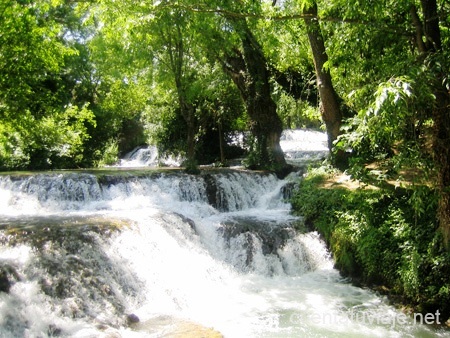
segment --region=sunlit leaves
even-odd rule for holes
[[[83,159],[84,143],[90,137],[87,131],[87,123],[95,127],[94,113],[86,107],[68,106],[65,110],[48,114],[42,118],[36,118],[28,111],[22,112],[21,117],[11,121],[0,121],[0,169],[15,168],[26,168],[30,167],[39,168],[43,168],[61,165],[64,157],[71,165]]]
[[[427,107],[433,104],[434,98],[430,89],[427,84],[415,78],[406,76],[391,77],[388,81],[379,84],[367,109],[360,111],[358,115],[348,120],[348,124],[343,129],[344,133],[339,139],[336,144],[339,149],[350,150],[354,152],[354,164],[351,170],[356,175],[362,175],[365,169],[360,163],[369,163],[373,161],[389,160],[391,169],[398,169],[404,166],[411,166],[423,168],[427,166],[427,144],[430,137],[428,127],[430,123],[430,117],[427,113]],[[424,73],[420,73],[425,78]]]
[[[90,92],[94,86],[90,81],[89,69],[86,52],[76,38],[81,37],[77,30],[82,26],[78,23],[83,13],[77,9],[77,5],[57,0],[23,1],[1,0],[0,8],[0,113],[2,117],[0,129],[0,168],[45,168],[57,166],[75,166],[84,159],[85,142],[89,139],[88,128],[95,128],[94,114],[87,105],[93,101]]]
[[[411,79],[402,77],[398,78],[393,78],[385,83],[380,84],[377,91],[375,95],[374,114],[377,115],[380,113],[381,108],[385,105],[392,105],[394,106],[399,104],[400,99],[403,103],[407,103],[409,98],[411,98],[413,94],[411,88]]]
[[[15,1],[3,0],[4,10],[0,12],[0,100],[3,104],[0,114],[13,117],[28,105],[29,101],[34,102],[42,98],[42,93],[37,97],[36,86],[40,82],[46,79],[49,73],[57,73],[63,65],[64,57],[77,53],[73,49],[66,47],[59,38],[61,28],[60,24],[46,17],[42,10],[49,6],[48,2],[43,1],[38,4],[34,3],[27,5],[22,5]]]
[[[50,141],[50,128],[59,128],[84,143],[88,138],[78,137],[73,128],[79,125],[82,135],[86,126],[94,139],[110,138],[119,133],[121,124],[128,119],[155,120],[159,117],[166,120],[177,112],[180,101],[176,94],[181,90],[187,103],[195,105],[195,116],[203,118],[209,113],[237,110],[239,114],[223,114],[232,120],[242,112],[232,88],[224,78],[220,68],[213,62],[242,49],[240,27],[246,26],[262,47],[268,66],[274,73],[292,70],[303,75],[303,79],[311,80],[312,60],[303,20],[299,15],[315,2],[311,0],[281,0],[274,6],[272,1],[179,0],[175,1],[115,0],[82,1],[48,0],[0,0],[0,88],[1,146],[11,152],[16,151],[16,159],[27,159],[26,145],[66,143],[55,135]],[[410,138],[411,132],[420,138],[426,125],[430,124],[428,109],[434,102],[431,87],[437,81],[426,74],[445,74],[438,79],[445,88],[450,88],[448,79],[449,7],[445,1],[440,1],[439,7],[444,51],[423,60],[415,48],[413,41],[414,30],[410,10],[412,5],[417,6],[419,18],[423,20],[419,0],[384,1],[362,0],[351,2],[340,0],[317,0],[319,22],[325,41],[329,59],[326,65],[332,76],[335,89],[349,107],[359,113],[343,130],[349,145],[359,149],[369,147],[372,153],[383,153],[394,145],[396,152],[405,137]],[[279,100],[279,112],[291,120],[301,120],[300,113],[310,109],[303,102],[297,103],[274,91],[272,95]],[[96,128],[86,119],[80,124],[65,124],[63,116],[71,116],[68,121],[77,120],[66,107],[88,107],[100,122]],[[33,135],[22,126],[32,126],[48,131],[46,136],[32,142]]]

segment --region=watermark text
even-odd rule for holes
[[[389,313],[375,313],[368,311],[350,311],[335,313],[312,313],[308,314],[294,313],[290,315],[290,321],[295,324],[296,323],[309,322],[315,325],[345,325],[351,323],[358,323],[363,325],[388,326],[391,328],[395,328],[397,326],[426,324],[427,325],[441,325],[441,319],[439,309],[434,313],[415,313],[411,316],[401,312]]]

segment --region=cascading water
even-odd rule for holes
[[[173,167],[179,167],[182,161],[181,157],[177,158],[172,156],[160,156],[157,147],[153,145],[148,146],[144,147],[141,146],[134,149],[123,157],[116,166],[121,167],[156,167],[160,166]]]
[[[0,204],[2,216],[0,226],[0,337],[155,337],[218,336],[217,331],[227,337],[439,337],[439,332],[414,323],[409,319],[401,323],[397,319],[402,315],[374,293],[351,285],[339,276],[322,241],[316,232],[303,233],[296,230],[298,219],[290,214],[290,206],[283,201],[282,188],[286,183],[272,175],[234,171],[208,171],[196,177],[172,170],[163,172],[61,173],[0,176]]]
[[[324,158],[328,155],[327,134],[323,132],[305,129],[299,129],[295,130],[284,130],[281,136],[280,145],[288,162],[295,165],[304,165],[305,162],[319,160]],[[156,146],[151,145],[146,147],[137,147],[128,153],[117,163],[116,167],[155,167],[162,166],[179,167],[183,158],[176,158],[169,156],[161,157],[157,150]],[[239,134],[234,137],[233,144],[240,147],[245,148],[244,140],[243,134]]]
[[[286,160],[290,163],[296,165],[303,164],[308,161],[315,161],[328,157],[327,133],[305,129],[299,129],[297,130],[284,130],[281,136],[280,145],[285,155]]]

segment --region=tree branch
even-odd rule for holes
[[[171,8],[175,7],[196,13],[207,13],[221,15],[229,18],[240,19],[247,19],[245,18],[260,20],[286,21],[295,20],[303,20],[307,19],[312,20],[316,20],[320,22],[343,23],[379,27],[386,30],[398,32],[399,29],[404,30],[404,27],[397,26],[370,20],[366,20],[358,18],[352,19],[337,17],[320,16],[316,14],[302,13],[287,15],[267,15],[255,13],[238,12],[221,8],[210,8],[203,6],[188,6],[180,4],[175,5],[161,4],[156,8],[167,7]]]

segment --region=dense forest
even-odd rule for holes
[[[158,0],[0,0],[0,170],[26,170],[93,167],[114,163],[122,155],[139,145],[155,144],[162,154],[183,155],[187,169],[194,171],[199,163],[222,163],[243,153],[231,141],[238,132],[246,135],[245,165],[249,168],[273,170],[283,176],[291,169],[285,160],[279,142],[283,128],[322,127],[328,133],[331,165],[345,170],[355,179],[380,185],[393,177],[410,182],[413,188],[409,201],[418,216],[429,213],[427,191],[432,190],[436,197],[435,213],[443,244],[448,248],[450,228],[450,3],[446,0],[388,0],[384,1],[302,0],[176,1]]]
[[[446,180],[448,121],[448,76],[449,4],[445,1],[395,1],[380,3],[365,0],[350,4],[344,1],[212,1],[192,3],[188,1],[13,1],[1,0],[1,127],[0,152],[2,169],[26,169],[85,167],[114,162],[119,154],[143,143],[157,144],[162,152],[183,153],[191,164],[225,159],[224,151],[233,132],[250,131],[248,165],[256,167],[285,166],[285,161],[278,142],[282,129],[316,125],[319,114],[326,129],[335,164],[346,166],[350,154],[352,167],[356,161],[388,160],[397,167],[412,161],[415,166],[433,166],[442,170],[441,184]],[[212,149],[214,144],[221,144],[223,149]]]

